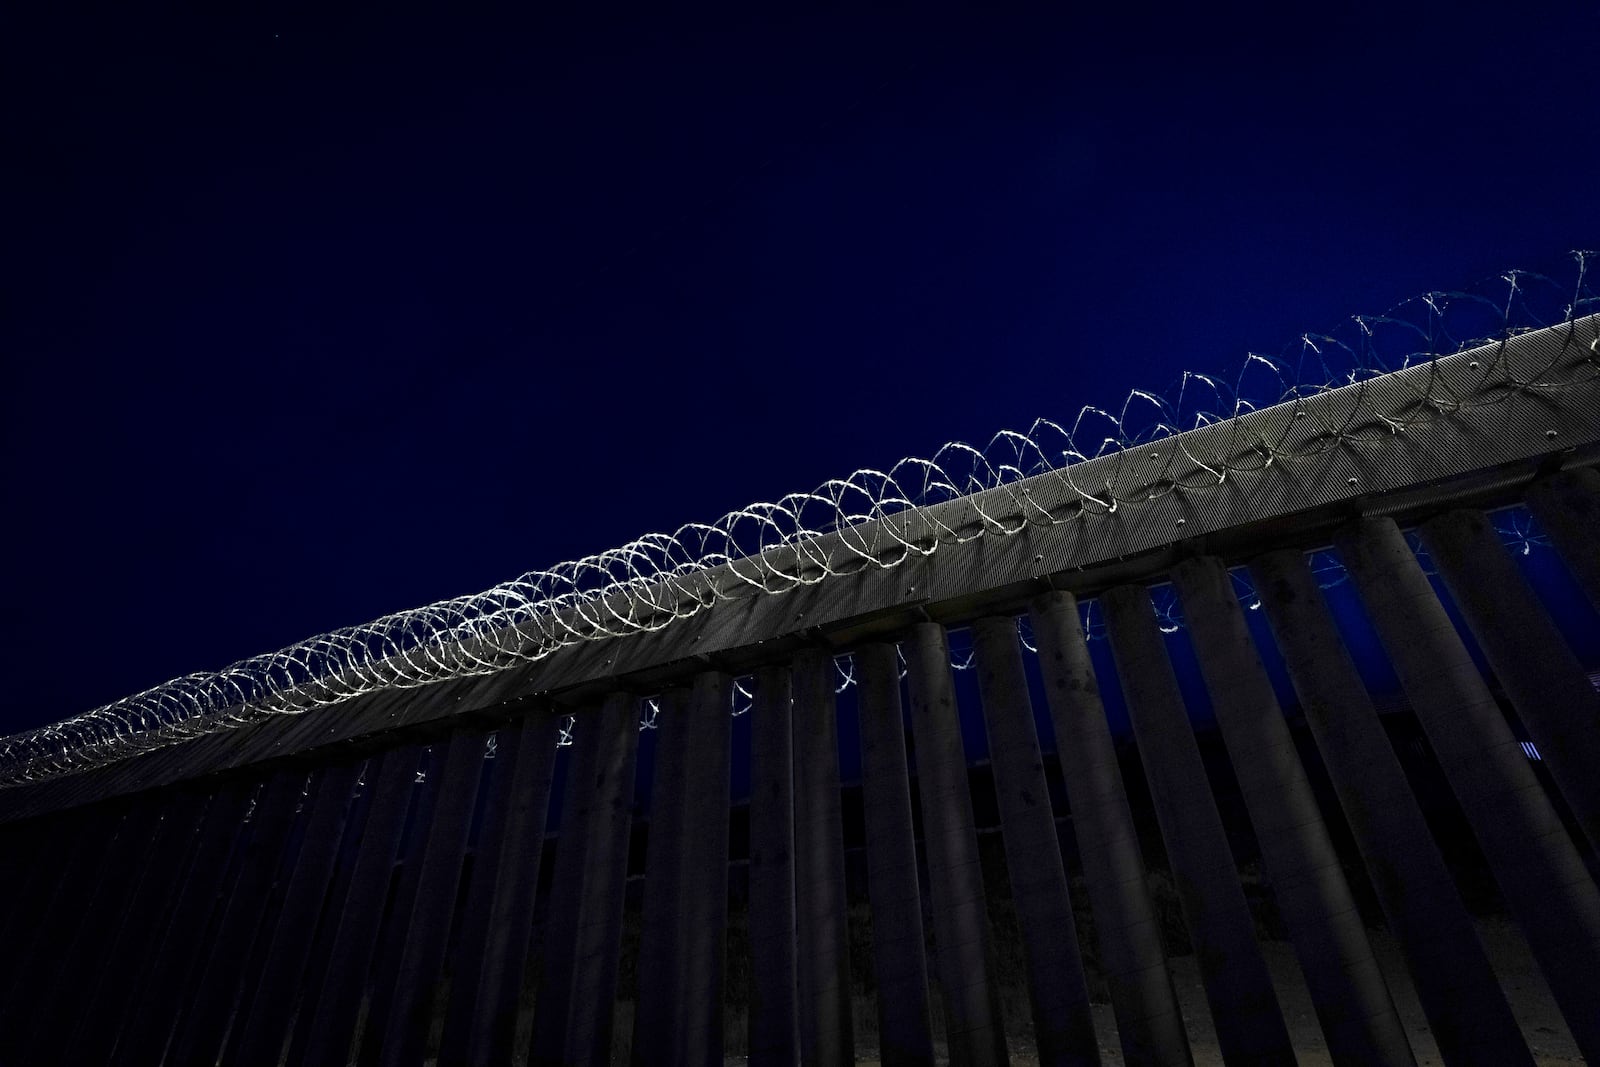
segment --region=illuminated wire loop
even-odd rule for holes
[[[366,693],[484,675],[542,659],[571,644],[661,630],[724,599],[780,593],[869,568],[886,569],[980,537],[1007,537],[1032,527],[1086,522],[1169,495],[1213,492],[1243,472],[1308,460],[1348,443],[1383,443],[1426,423],[1529,394],[1549,395],[1600,376],[1600,355],[1565,350],[1537,373],[1515,373],[1503,354],[1508,339],[1528,330],[1575,322],[1600,308],[1585,279],[1590,253],[1574,253],[1575,279],[1567,284],[1525,271],[1510,271],[1467,293],[1429,293],[1380,316],[1357,316],[1330,334],[1304,334],[1282,358],[1249,353],[1232,379],[1186,372],[1170,396],[1136,389],[1116,411],[1085,406],[1069,424],[1040,419],[1027,432],[1001,431],[983,447],[950,443],[928,458],[907,458],[887,470],[873,469],[668,533],[650,533],[615,549],[527,573],[478,594],[434,603],[340,629],[210,672],[193,673],[40,729],[0,739],[0,786],[14,786],[87,770],[197,737],[332,706]],[[1237,416],[1287,402],[1294,415],[1274,439],[1263,437]],[[1441,371],[1440,358],[1481,349],[1465,389]],[[1219,444],[1203,456],[1176,435],[1200,427],[1217,427]],[[1061,490],[1060,502],[1047,505],[1025,479],[1041,475]],[[1424,365],[1428,372],[1368,388],[1381,374]],[[1307,403],[1331,390],[1353,385],[1348,403]],[[1507,535],[1523,549],[1537,539],[1515,526]],[[1091,606],[1085,629],[1093,637],[1103,628]],[[1090,460],[1105,460],[1088,480],[1080,468]],[[750,695],[738,688],[734,708],[747,709]],[[853,666],[844,664],[842,686],[854,681]],[[1166,609],[1162,627],[1179,625]],[[1397,381],[1411,393],[1393,397]]]

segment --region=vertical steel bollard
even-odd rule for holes
[[[682,912],[685,902],[685,801],[690,754],[689,691],[673,688],[660,695],[656,726],[657,735],[650,812],[638,969],[639,980],[630,1056],[633,1064],[675,1063],[677,1031],[685,1009]]]
[[[504,828],[505,851],[493,900],[488,938],[472,1019],[467,1065],[510,1063],[514,1055],[518,1009],[526,968],[556,754],[559,723],[558,716],[543,710],[526,715],[518,747],[513,810]],[[440,1067],[451,1067],[441,1056]]]
[[[724,1047],[723,1019],[726,915],[728,900],[728,857],[732,692],[732,678],[720,672],[708,671],[695,676],[688,711],[687,773],[685,777],[683,857],[685,888],[681,916],[683,1003],[676,1034],[681,1064],[721,1066]]]
[[[797,654],[793,666],[793,724],[795,775],[795,832],[798,938],[798,964],[801,1058],[804,1064],[828,1067],[853,1063],[853,1031],[836,716],[831,653],[813,648]]]
[[[316,996],[322,985],[330,963],[334,940],[340,923],[339,905],[348,895],[358,856],[374,807],[374,787],[382,757],[376,755],[369,758],[354,788],[350,808],[346,814],[343,832],[322,904],[313,927],[304,965],[293,997],[284,1058],[288,1063],[296,1063],[301,1054]]]
[[[244,845],[239,839],[247,835],[245,819],[260,790],[255,780],[240,780],[222,789],[209,809],[194,862],[166,916],[152,956],[143,964],[122,1017],[122,1022],[111,1062],[129,1067],[161,1062],[182,1006],[190,971],[200,963],[205,936],[219,907],[218,893],[225,893]]]
[[[407,829],[402,842],[383,921],[378,930],[372,964],[365,979],[366,995],[365,1017],[358,1032],[356,1067],[379,1067],[379,1059],[395,1001],[395,980],[407,942],[403,932],[409,929],[417,902],[428,835],[440,797],[448,744],[436,741],[427,747],[420,765],[421,779],[415,785]]]
[[[521,747],[522,722],[496,728],[492,756],[487,746],[480,760],[488,783],[479,787],[486,793],[460,923],[437,1058],[437,1067],[469,1062],[472,1023],[480,988],[484,952],[488,950],[494,899],[503,865],[509,858],[506,829],[514,816],[517,764],[523,753]]]
[[[528,1062],[536,1067],[576,1062],[569,1041],[580,923],[585,895],[584,881],[596,796],[606,788],[604,751],[610,741],[598,707],[576,709],[573,720],[565,792],[562,802],[553,875],[544,922],[545,936]]]
[[[82,987],[91,981],[108,941],[113,939],[146,867],[152,838],[159,834],[166,806],[153,796],[138,796],[121,802],[131,807],[113,841],[102,850],[89,888],[93,891],[80,912],[68,916],[71,925],[58,931],[59,943],[48,946],[52,951],[35,963],[31,977],[13,1009],[11,1023],[5,1031],[5,1044],[31,1033],[31,1041],[20,1042],[17,1063],[46,1064],[58,1061]]]
[[[797,972],[792,705],[791,680],[786,666],[765,667],[757,676],[752,728],[750,827],[749,917],[752,969],[749,1024],[749,1060],[751,1067],[797,1067],[799,1060],[799,1028],[797,998]]]
[[[405,1067],[422,1062],[432,1017],[435,985],[441,974],[463,867],[463,860],[480,783],[488,731],[481,729],[458,729],[453,733],[447,747],[436,802],[420,859],[416,899],[407,926],[395,929],[390,936],[403,939],[403,950],[396,975],[378,977],[393,981],[393,999],[386,1030],[381,1035],[380,1063],[387,1067]]]
[[[548,934],[535,1017],[530,1064],[609,1063],[638,733],[638,698],[628,693],[613,693],[597,708],[580,714],[574,729],[574,749],[547,924]]]
[[[1421,527],[1423,540],[1440,574],[1501,683],[1592,846],[1600,850],[1600,697],[1584,668],[1518,568],[1485,515],[1480,512],[1455,510],[1431,519]],[[1589,550],[1600,554],[1600,544]]]
[[[1142,854],[1073,595],[1054,591],[1033,600],[1031,616],[1060,758],[1093,914],[1101,961],[1107,976],[1124,1058],[1131,1067],[1165,1067],[1193,1062],[1148,890]]]
[[[1600,1062],[1600,1011],[1595,1010],[1596,959],[1600,959],[1600,896],[1579,855],[1400,530],[1391,519],[1365,519],[1341,531],[1337,544],[1382,642],[1514,914],[1521,925],[1584,1056]]]
[[[287,1038],[287,1030],[310,947],[317,915],[322,907],[361,766],[356,764],[329,769],[324,775],[311,810],[305,838],[288,881],[283,907],[273,931],[253,1001],[243,1007],[237,1045],[241,1058],[277,1063]]]
[[[1337,1062],[1406,1065],[1416,1062],[1370,942],[1270,681],[1253,644],[1226,565],[1215,557],[1198,557],[1179,563],[1173,573],[1203,674],[1261,848],[1264,867],[1305,976],[1330,1053]]]
[[[1301,552],[1289,549],[1252,560],[1250,571],[1273,633],[1391,930],[1400,944],[1443,1059],[1451,1067],[1531,1067],[1533,1060],[1371,700]]]
[[[1003,1023],[996,1012],[991,942],[966,762],[950,668],[948,639],[943,627],[932,622],[915,625],[903,644],[908,668],[908,691],[934,919],[936,960],[946,1025],[947,1046],[953,1067],[984,1067],[1008,1062]]]
[[[1197,956],[1223,1055],[1229,1063],[1294,1063],[1293,1051],[1269,974],[1254,935],[1254,928],[1221,818],[1212,795],[1178,684],[1156,623],[1148,590],[1124,585],[1101,596],[1114,655],[1190,935]]]
[[[473,1023],[481,993],[484,956],[489,950],[495,897],[501,881],[501,871],[515,856],[507,831],[516,818],[518,765],[525,754],[522,744],[524,723],[520,721],[496,728],[492,759],[487,748],[482,757],[483,772],[488,778],[472,868],[462,914],[437,1062],[439,1067],[469,1062]]]
[[[79,1014],[60,1041],[62,1063],[99,1064],[107,1062],[113,1050],[126,1004],[134,995],[138,971],[155,950],[172,901],[178,896],[202,836],[207,814],[217,799],[207,794],[193,793],[176,799],[164,820],[164,826],[114,943],[109,947],[92,993],[86,990]]]
[[[1007,857],[1007,868],[1022,941],[1037,1048],[1041,1064],[1099,1064],[1099,1052],[1058,838],[1014,618],[990,617],[973,622],[974,653]]]
[[[309,776],[303,768],[278,770],[269,778],[258,801],[254,819],[256,823],[246,850],[237,881],[223,905],[221,917],[174,1041],[175,1063],[212,1064],[219,1058],[246,976],[244,972],[252,944],[269,910],[273,888],[279,874],[293,858],[291,836],[295,823],[307,813],[299,810],[302,789]]]
[[[880,1058],[885,1067],[933,1062],[933,1048],[926,959],[897,652],[891,644],[869,644],[854,651],[859,688],[859,708],[869,896],[872,913],[872,943],[877,980]]]
[[[382,918],[402,840],[407,815],[416,792],[415,777],[425,746],[412,745],[382,754],[377,767],[369,771],[369,782],[374,794],[345,898],[327,903],[335,929],[326,969],[317,988],[307,991],[297,1029],[305,1032],[303,1043],[298,1034],[291,1042],[290,1065],[346,1064],[356,1029],[359,1010],[377,945]]]

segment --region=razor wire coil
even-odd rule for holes
[[[1345,443],[1383,439],[1456,412],[1572,386],[1572,374],[1516,376],[1494,355],[1521,332],[1575,322],[1600,307],[1586,280],[1590,252],[1575,252],[1571,283],[1528,271],[1509,271],[1469,291],[1427,293],[1379,316],[1355,316],[1331,333],[1302,335],[1284,357],[1249,353],[1233,377],[1185,372],[1169,397],[1134,389],[1117,411],[1087,405],[1069,425],[1041,418],[1026,432],[1003,430],[981,448],[955,441],[926,459],[910,457],[885,470],[863,469],[812,490],[733,511],[712,523],[688,523],[672,533],[650,533],[614,549],[525,574],[482,592],[396,612],[362,625],[345,627],[213,671],[189,674],[54,724],[0,739],[0,787],[22,785],[98,767],[182,741],[338,704],[362,694],[488,674],[542,659],[570,644],[660,630],[735,596],[775,594],[869,567],[888,569],[944,546],[1107,514],[1175,492],[1201,492],[1245,471],[1322,454]],[[1390,411],[1364,405],[1336,424],[1303,404],[1319,394],[1481,347],[1487,355],[1467,365],[1477,376],[1465,392],[1431,370],[1408,402]],[[1223,455],[1196,456],[1180,440],[1170,451],[1163,444],[1186,430],[1226,423],[1268,404],[1293,404],[1295,418],[1324,421],[1294,446],[1265,440],[1233,441]],[[1166,476],[1139,485],[1079,484],[1077,465],[1137,449],[1158,460],[1167,451]],[[1069,498],[1065,509],[1047,508],[1022,481],[1049,474]],[[928,509],[959,499],[972,505],[966,522],[946,523]],[[1600,356],[1591,344],[1580,360],[1586,381],[1600,375]],[[912,537],[910,523],[884,521],[910,513],[929,517],[929,532]],[[748,709],[749,692],[734,688],[735,711]],[[840,691],[854,680],[849,663],[839,666]],[[1092,613],[1084,622],[1091,637],[1099,630]],[[1158,606],[1165,629],[1179,624]],[[862,534],[869,524],[886,545]],[[570,745],[570,719],[560,741]]]

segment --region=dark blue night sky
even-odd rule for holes
[[[1166,389],[1184,369],[1214,370],[1429,289],[1464,287],[1511,266],[1565,270],[1568,249],[1600,247],[1594,59],[1600,8],[1577,3],[1513,7],[1434,4],[1243,11],[1118,9],[702,15],[588,22],[290,12],[63,15],[48,24],[6,19],[8,213],[0,328],[7,553],[2,732],[55,720],[156,683],[415,604],[477,590],[516,574],[959,440],[1119,401],[1131,387]]]

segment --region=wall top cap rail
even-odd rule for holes
[[[1287,400],[1258,410],[1236,401],[1234,415],[1179,432],[1166,422],[1100,456],[1067,447],[1057,467],[1049,453],[1074,436],[1054,423],[1037,423],[1030,434],[998,434],[988,451],[949,445],[935,461],[906,460],[888,472],[869,471],[726,516],[719,525],[695,525],[464,597],[318,637],[213,674],[193,675],[48,727],[0,740],[0,788],[43,783],[179,746],[186,775],[276,756],[408,722],[429,719],[788,637],[914,601],[938,604],[1005,585],[1092,567],[1195,537],[1570,450],[1600,439],[1600,315],[1588,314],[1340,385],[1291,390]],[[337,717],[302,713],[341,704]],[[755,550],[737,554],[740,538],[754,538]],[[538,597],[557,578],[565,591]],[[232,745],[202,744],[236,732]],[[426,685],[426,702],[405,697]]]

